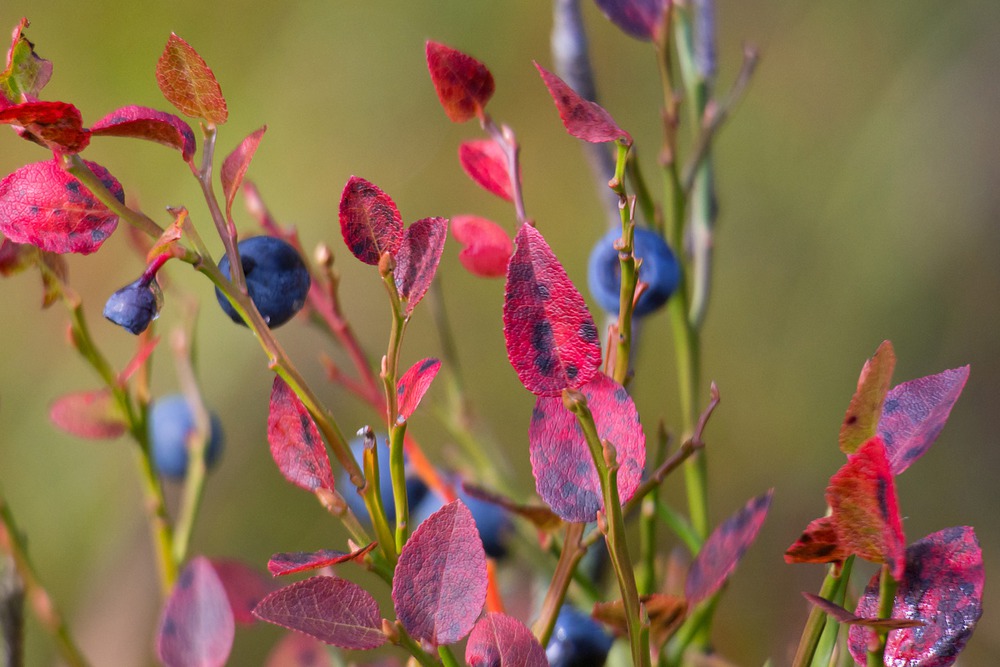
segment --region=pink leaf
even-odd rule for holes
[[[212,565],[224,588],[236,623],[246,625],[255,623],[257,619],[252,614],[253,610],[257,605],[273,588],[269,580],[265,578],[261,572],[240,561],[232,559],[212,559]]]
[[[172,32],[156,65],[156,78],[161,91],[166,99],[185,115],[203,119],[214,124],[224,124],[228,117],[227,106],[219,85],[212,71],[198,53],[183,39]]]
[[[266,125],[247,136],[225,159],[221,171],[221,180],[226,203],[226,209],[227,217],[231,218],[232,205],[252,159],[258,147],[267,128]]]
[[[88,254],[96,251],[117,227],[118,217],[75,178],[61,168],[54,160],[26,164],[0,181],[0,231],[13,242],[33,244],[44,250],[60,254],[70,252]],[[88,166],[118,200],[124,203],[124,193],[120,184],[107,170],[95,163],[87,162]]]
[[[339,218],[343,237],[352,254],[364,263],[377,265],[383,252],[395,256],[401,245],[403,234],[403,228],[400,214],[395,204],[390,197],[373,184],[359,177],[352,176],[344,188],[339,207]]]
[[[190,161],[196,149],[195,136],[190,126],[176,115],[141,106],[132,105],[117,109],[98,121],[90,128],[93,136],[110,136],[136,138],[157,142],[180,151],[185,161]]]
[[[490,612],[480,619],[471,632],[466,648],[465,660],[470,667],[548,667],[549,663],[544,649],[528,628],[517,619],[502,613]]]
[[[896,359],[891,341],[883,341],[871,359],[865,362],[858,381],[856,392],[852,398],[841,427],[839,438],[840,448],[844,453],[851,454],[862,444],[875,435],[886,395],[889,389]]]
[[[457,642],[470,632],[485,603],[487,580],[485,552],[471,512],[461,501],[456,500],[444,506],[420,524],[400,553],[393,581],[392,596],[397,616],[411,636],[420,641],[426,641],[433,645],[443,645]]]
[[[497,277],[504,276],[513,250],[513,242],[501,226],[489,220],[480,217],[468,215],[460,215],[452,218],[452,233],[457,242],[465,246],[459,255],[460,262],[470,273],[482,277]]]
[[[77,437],[92,439],[115,439],[127,431],[127,423],[109,389],[105,388],[100,390],[71,393],[56,400],[50,408],[50,418],[57,427]]]
[[[272,388],[268,421],[268,439],[272,456],[282,473],[288,481],[310,492],[314,492],[318,489],[334,490],[334,480],[328,456],[323,441],[309,412],[284,380],[276,375]]]
[[[715,529],[706,541],[689,569],[685,586],[685,595],[688,605],[693,606],[714,594],[728,578],[741,560],[746,551],[756,538],[767,514],[773,493],[772,489],[752,499],[736,513]]]
[[[464,122],[476,116],[483,117],[485,106],[494,93],[495,85],[492,75],[485,65],[472,57],[437,42],[429,41],[426,44],[426,58],[433,85],[447,116],[454,122]]]
[[[191,560],[179,576],[168,599],[160,622],[156,643],[157,655],[166,667],[220,667],[226,663],[232,646],[235,630],[233,613],[224,587],[211,563],[207,558],[199,556]]]
[[[538,396],[532,415],[529,434],[531,464],[539,495],[563,520],[577,522],[595,521],[597,510],[603,509],[603,499],[598,474],[589,448],[574,414],[565,407],[561,397]],[[606,375],[598,374],[591,382],[580,388],[593,415],[600,439],[609,441],[615,447],[619,466],[618,479],[619,499],[624,503],[632,497],[639,484],[645,462],[645,438],[634,403],[624,388]]]
[[[447,235],[447,219],[439,217],[432,217],[419,220],[410,225],[404,232],[401,244],[395,258],[394,280],[401,297],[406,300],[405,313],[409,315],[427,292],[436,273],[442,254]]]
[[[559,77],[543,68],[536,61],[535,65],[555,103],[561,119],[568,133],[576,138],[593,143],[598,143],[621,140],[631,145],[632,140],[630,135],[619,127],[609,113],[598,104],[584,99]]]
[[[0,111],[0,123],[11,124],[22,127],[28,135],[21,135],[61,154],[71,154],[80,152],[89,144],[91,132],[83,128],[81,114],[74,105],[55,101],[34,101],[10,106]]]
[[[952,527],[928,536],[907,548],[905,574],[897,589],[891,618],[921,621],[924,626],[894,630],[887,636],[885,664],[909,667],[946,667],[953,665],[975,628],[982,613],[982,599],[984,580],[982,553],[974,531],[971,527]],[[877,574],[872,579],[858,604],[855,614],[860,617],[876,616],[878,607],[879,583]],[[859,664],[865,664],[866,646],[870,631],[862,627],[851,627],[849,634],[850,653]]]
[[[917,379],[897,385],[886,396],[877,429],[879,435],[885,443],[893,474],[898,475],[924,454],[940,433],[966,383],[969,373],[969,365]]]
[[[347,649],[364,650],[376,648],[385,642],[377,602],[368,592],[353,582],[326,576],[317,576],[290,585],[272,593],[263,599],[254,611],[255,616],[264,621],[304,633],[327,643]]]
[[[413,365],[400,379],[397,386],[398,411],[400,420],[407,420],[414,412],[440,369],[441,363],[437,358],[426,358]]]
[[[289,632],[276,645],[269,654],[265,663],[265,667],[335,667],[323,643],[312,637],[294,632]]]
[[[373,542],[365,547],[351,552],[344,552],[332,550],[321,550],[314,552],[291,552],[274,554],[268,561],[268,571],[274,576],[280,576],[322,568],[349,561],[358,561],[374,549],[377,543]]]
[[[513,189],[508,168],[507,156],[503,148],[495,141],[491,139],[465,141],[459,145],[459,160],[463,169],[472,180],[489,192],[508,201],[513,201]]]
[[[596,0],[596,3],[604,15],[623,31],[627,34],[635,38],[646,41],[657,39],[662,26],[664,10],[670,4],[665,0]]]
[[[523,224],[515,240],[517,248],[508,265],[503,315],[505,340],[509,359],[523,385],[534,394],[544,396],[557,396],[563,389],[580,387],[594,377],[602,360],[597,329],[582,297],[540,233],[532,226]]]

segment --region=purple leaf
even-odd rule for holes
[[[596,103],[583,98],[559,77],[543,68],[536,61],[535,65],[556,105],[560,117],[568,133],[576,138],[593,143],[598,143],[621,140],[631,145],[632,140],[630,135],[620,128],[608,112]]]
[[[267,128],[265,125],[247,136],[225,159],[223,163],[220,176],[226,203],[226,209],[227,217],[231,217],[232,204],[242,183],[248,168]]]
[[[318,569],[349,561],[359,560],[375,548],[377,543],[373,542],[365,547],[351,552],[344,552],[333,550],[321,550],[314,552],[290,552],[274,554],[269,560],[267,567],[269,572],[274,576],[281,576],[299,572]]]
[[[597,5],[605,16],[627,34],[641,40],[648,41],[657,38],[661,28],[665,8],[668,3],[664,0],[596,0]]]
[[[352,176],[344,188],[339,207],[339,218],[344,241],[355,257],[367,264],[377,265],[383,252],[395,256],[401,245],[403,234],[403,227],[400,214],[393,200],[375,185],[359,177]]]
[[[176,115],[145,107],[132,105],[117,109],[98,121],[90,128],[93,136],[111,136],[137,138],[153,141],[180,150],[183,160],[188,161],[193,157],[196,146],[194,133],[188,124]]]
[[[109,388],[97,390],[71,393],[56,400],[50,408],[50,418],[54,424],[63,430],[78,437],[92,439],[114,439],[124,434],[127,429],[127,423],[112,395]]]
[[[840,449],[847,454],[855,452],[859,446],[875,435],[886,395],[889,389],[896,360],[892,344],[887,340],[880,344],[873,357],[865,362],[858,381],[857,389],[851,400],[840,430],[839,439]]]
[[[395,256],[396,266],[394,273],[394,280],[401,297],[406,300],[405,311],[408,317],[428,290],[434,277],[440,261],[447,235],[448,220],[440,217],[432,217],[422,219],[412,224],[404,231],[401,244]]]
[[[323,441],[313,420],[307,409],[283,379],[276,375],[272,388],[268,421],[268,439],[272,456],[279,469],[288,481],[310,492],[314,492],[318,489],[334,490],[334,480],[328,456]]]
[[[220,667],[226,663],[231,649],[235,631],[234,617],[224,586],[208,558],[199,556],[192,559],[180,574],[166,603],[157,634],[156,648],[159,659],[168,667]]]
[[[426,358],[413,365],[400,379],[397,386],[398,411],[400,420],[407,420],[414,412],[440,369],[441,363],[437,358]]]
[[[470,667],[548,667],[549,663],[544,649],[528,628],[517,619],[502,613],[490,612],[480,619],[471,632],[466,648],[465,660]]]

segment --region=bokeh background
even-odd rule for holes
[[[744,41],[758,45],[763,58],[748,95],[715,144],[720,206],[715,287],[704,337],[704,377],[718,383],[724,399],[709,428],[711,511],[717,522],[764,489],[775,487],[774,504],[760,538],[733,579],[718,618],[717,648],[740,665],[786,664],[808,609],[798,591],[818,588],[822,567],[784,565],[781,553],[822,510],[825,482],[843,459],[836,446],[837,430],[864,360],[888,337],[898,352],[896,382],[971,363],[971,378],[936,446],[898,482],[910,541],[946,526],[972,524],[980,537],[987,564],[986,612],[960,664],[997,665],[1000,638],[994,579],[1000,563],[1000,437],[1000,298],[1000,133],[996,126],[1000,107],[1000,5],[993,0],[823,3],[719,0],[721,88],[736,77]],[[422,45],[431,38],[467,51],[489,64],[498,84],[490,113],[515,129],[521,141],[527,207],[574,280],[583,287],[588,249],[604,227],[603,213],[577,142],[565,134],[530,60],[549,65],[550,6],[537,0],[379,0],[368,2],[134,2],[0,2],[0,25],[10,30],[22,15],[33,21],[28,35],[56,68],[44,97],[73,102],[91,123],[116,107],[137,104],[167,109],[153,78],[154,65],[171,30],[189,40],[214,69],[229,103],[230,119],[219,134],[221,156],[262,123],[269,127],[250,172],[277,218],[296,225],[307,247],[326,239],[337,253],[345,309],[373,359],[384,350],[389,316],[375,272],[343,251],[335,216],[340,191],[351,173],[375,181],[395,199],[405,220],[477,212],[513,228],[513,211],[466,180],[456,161],[458,142],[481,136],[474,124],[452,125],[442,114],[426,73]],[[155,572],[128,443],[80,441],[57,431],[46,419],[49,403],[65,392],[96,387],[97,378],[65,343],[67,316],[61,305],[42,312],[37,276],[27,273],[0,282],[0,483],[29,539],[38,570],[96,665],[148,665],[157,610]],[[272,552],[342,546],[342,533],[308,495],[285,483],[271,461],[264,436],[270,376],[256,341],[221,315],[207,281],[177,265],[159,328],[164,334],[180,322],[185,298],[202,300],[197,340],[203,394],[225,422],[228,449],[210,481],[192,549],[213,556],[239,557],[262,566]],[[450,240],[440,269],[470,396],[482,424],[518,472],[514,483],[530,498],[526,432],[532,401],[507,363],[501,331],[502,282],[470,278],[457,263],[457,244]],[[635,138],[647,178],[654,182],[661,96],[652,50],[620,33],[584,1],[602,102]],[[194,181],[176,153],[153,143],[96,139],[86,154],[119,177],[132,201],[164,223],[166,206],[186,205],[205,233],[211,226]],[[134,339],[99,316],[106,296],[138,275],[142,264],[119,233],[95,256],[69,258],[72,284],[85,298],[94,334],[119,366],[130,356]],[[649,434],[658,422],[677,423],[672,342],[662,313],[645,324],[634,391]],[[325,380],[317,354],[341,355],[322,336],[296,321],[278,334],[348,432],[378,417]],[[258,664],[281,632],[270,626],[239,630],[231,664]],[[405,343],[404,364],[440,351],[429,310],[419,311]],[[0,173],[46,157],[38,148],[7,134],[0,146]],[[445,463],[453,447],[433,418],[422,416],[411,427]],[[56,662],[49,639],[29,621],[28,666]],[[165,345],[154,367],[154,394],[172,393],[178,386]]]

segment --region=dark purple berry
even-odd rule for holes
[[[270,327],[275,328],[287,322],[304,306],[311,281],[309,273],[299,253],[292,245],[281,239],[269,236],[260,236],[246,239],[237,244],[250,298]],[[224,310],[234,322],[243,324],[243,320],[218,288],[216,288],[217,299]],[[219,268],[223,274],[230,275],[230,264],[227,256],[220,259]]]
[[[109,297],[104,308],[103,314],[109,320],[136,335],[144,331],[153,320],[157,318],[162,304],[162,293],[155,278],[142,277],[134,282],[118,290]]]
[[[566,604],[560,610],[553,632],[546,649],[546,655],[551,667],[600,667],[605,664],[606,659],[614,640],[599,623],[578,609]]]

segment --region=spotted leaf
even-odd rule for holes
[[[272,388],[268,421],[268,439],[272,456],[279,469],[288,481],[310,492],[314,492],[318,489],[334,490],[334,481],[329,459],[321,436],[308,410],[283,379],[276,376]]]
[[[433,85],[446,115],[454,122],[464,122],[476,116],[482,117],[487,103],[494,93],[495,84],[491,73],[483,63],[457,50],[436,42],[428,41],[426,45],[426,59]]]
[[[169,596],[161,618],[156,643],[157,656],[166,667],[220,667],[225,664],[230,653],[235,632],[234,616],[224,586],[208,558],[199,556],[192,559],[180,574]]]
[[[344,188],[339,207],[339,220],[344,241],[355,257],[367,264],[377,265],[382,254],[386,252],[394,256],[400,248],[403,234],[403,227],[400,214],[393,200],[375,185],[359,177],[352,176]]]
[[[189,125],[176,115],[141,106],[132,105],[115,110],[98,121],[90,128],[93,136],[110,136],[136,138],[156,142],[180,151],[184,160],[189,161],[194,155],[196,146],[194,133]]]
[[[813,520],[796,542],[791,545],[784,554],[784,558],[787,563],[840,563],[850,555],[841,545],[837,535],[835,523],[832,517],[827,516]]]

